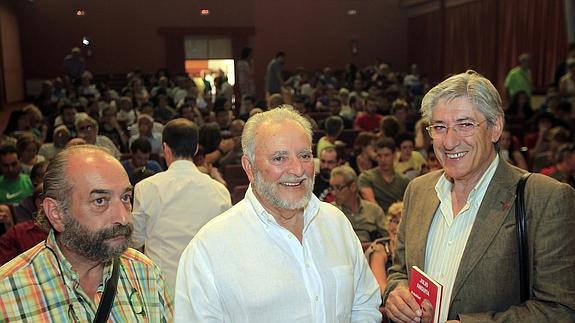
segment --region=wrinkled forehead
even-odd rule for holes
[[[307,149],[311,149],[312,145],[311,138],[303,126],[297,122],[292,120],[284,120],[282,121],[265,121],[259,126],[255,134],[255,145],[256,150],[262,147],[277,148],[279,149],[288,144]]]
[[[431,122],[442,121],[447,121],[443,120],[446,116],[450,117],[454,117],[458,119],[467,119],[473,117],[477,117],[483,114],[482,113],[475,103],[466,96],[459,96],[455,97],[444,97],[437,100],[436,104],[432,107],[431,114]]]

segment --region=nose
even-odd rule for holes
[[[301,160],[298,158],[292,158],[289,167],[289,172],[299,177],[303,175],[304,173],[304,167]]]
[[[131,202],[124,202],[120,199],[121,200],[118,200],[115,206],[113,211],[115,216],[114,218],[116,223],[120,223],[120,224],[124,225],[128,224],[131,220],[131,211],[132,209]]]
[[[456,131],[453,128],[449,127],[446,132],[446,133],[443,138],[443,145],[446,150],[451,150],[455,148],[458,145],[460,138]]]

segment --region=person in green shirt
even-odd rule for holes
[[[8,205],[16,206],[25,198],[32,195],[34,190],[32,183],[28,175],[22,173],[19,155],[16,147],[9,145],[0,146],[0,169],[2,176],[0,176],[0,204],[10,204]]]
[[[513,98],[518,92],[523,91],[531,98],[533,85],[532,77],[530,67],[530,55],[527,53],[523,53],[518,57],[519,65],[510,70],[505,79],[504,84],[510,99]]]

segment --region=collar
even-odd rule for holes
[[[356,196],[356,200],[357,198],[359,202],[359,209],[357,213],[353,213],[351,209],[346,206],[343,205],[339,205],[334,202],[334,206],[335,204],[343,213],[352,217],[354,216],[362,213],[364,208],[364,200],[359,197],[361,196]]]
[[[251,206],[256,215],[261,222],[265,226],[273,225],[280,226],[275,219],[261,204],[253,192],[253,188],[251,183],[250,183],[245,195],[245,199]],[[315,219],[319,212],[319,208],[320,202],[318,198],[312,193],[310,200],[304,210],[303,217],[304,215],[304,225],[303,232],[305,232],[311,222]]]
[[[482,198],[488,187],[491,181],[499,163],[499,156],[497,153],[495,157],[478,182],[472,190],[469,195],[467,200],[467,204],[471,205],[472,204],[477,208],[481,203]],[[448,180],[444,173],[439,179],[435,186],[435,190],[440,201],[445,201],[450,196],[453,183]]]
[[[181,159],[177,159],[172,162],[168,168],[168,169],[189,170],[194,170],[199,172],[196,165],[191,160]]]

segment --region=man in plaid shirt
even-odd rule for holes
[[[119,271],[117,289],[109,317],[112,322],[168,322],[172,320],[173,306],[160,271],[146,256],[128,247],[132,232],[131,215],[131,201],[132,189],[128,177],[120,163],[104,149],[90,145],[83,145],[69,148],[59,153],[49,165],[44,180],[44,191],[45,197],[39,220],[49,231],[48,238],[0,268],[0,321],[53,322],[93,322],[107,282],[112,275],[113,262],[119,261]]]

